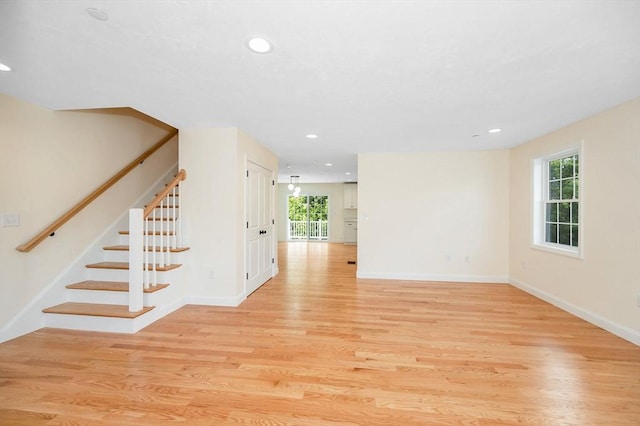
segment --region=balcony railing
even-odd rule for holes
[[[288,232],[288,240],[328,240],[328,221],[289,221]]]

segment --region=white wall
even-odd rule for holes
[[[27,241],[165,135],[167,128],[131,110],[66,111],[62,112],[50,111],[0,94],[0,180],[3,184],[0,190],[0,213],[16,213],[20,215],[20,227],[0,227],[0,328],[3,328],[39,294],[45,290],[74,260],[136,201],[151,185],[177,161],[177,148],[175,140],[166,145],[56,232],[55,237],[47,239],[29,253],[20,253],[14,249]]]
[[[272,171],[277,172],[277,157],[245,133],[235,128],[213,129],[180,129],[179,165],[187,171],[187,181],[181,188],[183,217],[187,230],[187,245],[191,247],[191,254],[186,264],[189,286],[189,303],[236,306],[245,298],[245,247],[244,242],[246,161],[252,161]]]
[[[510,155],[511,170],[510,187],[510,275],[514,284],[640,345],[640,311],[637,300],[640,288],[640,98],[619,106],[512,149]],[[560,151],[583,141],[583,152],[580,162],[583,184],[581,191],[581,209],[584,215],[582,240],[584,259],[578,259],[538,250],[531,247],[532,194],[531,163],[533,159]]]
[[[318,183],[312,184],[310,183],[300,184],[301,190],[301,195],[324,195],[328,196],[329,217],[328,242],[344,242],[344,184],[340,183],[331,183],[322,184]],[[278,184],[278,241],[287,241],[288,205],[288,197],[291,193],[287,187],[288,183],[283,184]]]
[[[490,151],[413,153],[382,153],[362,154],[358,155],[358,277],[455,281],[504,282],[508,280],[509,179],[509,153],[505,150]]]

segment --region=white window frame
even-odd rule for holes
[[[536,249],[577,258],[583,259],[584,251],[584,196],[585,192],[583,182],[583,178],[585,167],[583,144],[581,141],[580,143],[568,149],[538,158],[533,160],[532,169],[532,192],[533,196],[532,233],[532,247]],[[548,162],[573,155],[577,155],[579,159],[579,169],[578,178],[579,190],[577,202],[579,206],[578,215],[578,246],[574,247],[558,243],[545,242],[545,213],[546,203],[548,196]]]

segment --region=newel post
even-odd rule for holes
[[[143,307],[143,277],[144,263],[143,258],[144,250],[143,246],[144,242],[143,231],[143,209],[137,208],[129,209],[129,312],[135,312],[140,311]]]

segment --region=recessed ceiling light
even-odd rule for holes
[[[497,133],[501,132],[501,129],[499,128],[493,128],[495,129],[491,129],[487,132],[492,133]]]
[[[5,72],[11,71],[11,68],[8,66],[2,63],[0,63],[0,71],[7,71]]]
[[[100,9],[94,8],[87,8],[86,10],[88,14],[97,20],[103,21],[107,21],[109,18],[106,12]]]
[[[318,135],[314,134],[308,134],[307,133],[306,138],[313,139],[319,138],[318,137]]]
[[[270,52],[272,50],[272,46],[270,42],[263,38],[257,37],[252,37],[247,42],[247,47],[252,51],[256,53],[261,53],[261,54]]]
[[[351,175],[351,173],[349,172],[345,172],[345,175]]]
[[[325,163],[325,167],[326,166],[330,167],[334,165],[331,163]]]

